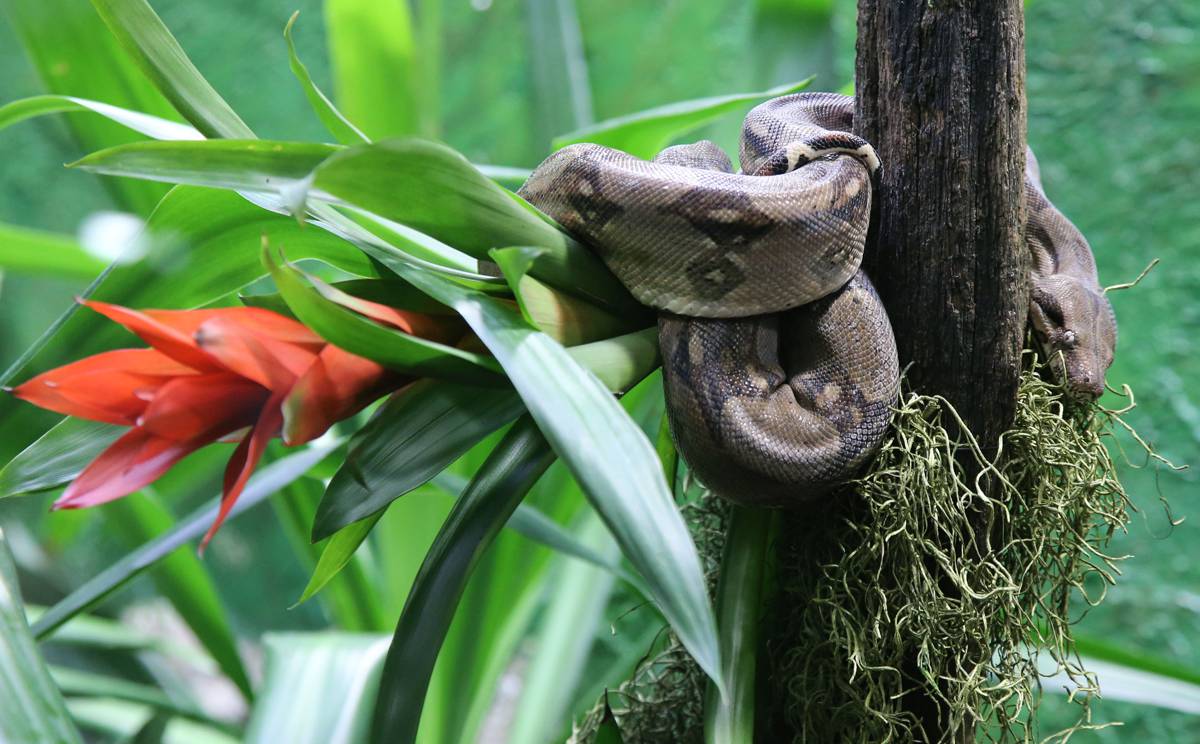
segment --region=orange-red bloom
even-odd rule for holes
[[[132,427],[82,471],[54,504],[55,508],[87,507],[114,500],[148,485],[184,457],[206,444],[236,436],[239,442],[225,470],[223,496],[218,516],[201,544],[207,544],[233,506],[271,438],[281,435],[286,444],[295,445],[320,437],[333,423],[352,415],[383,394],[407,383],[409,379],[325,342],[299,322],[267,310],[249,307],[192,310],[135,310],[91,300],[86,305],[128,329],[152,347],[105,352],[40,374],[12,391],[15,396],[46,409],[81,418]],[[448,341],[435,320],[357,299],[353,310],[409,333],[422,331]]]

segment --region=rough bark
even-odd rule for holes
[[[865,266],[881,292],[896,334],[901,364],[908,366],[908,383],[919,392],[943,395],[956,407],[987,453],[994,453],[998,436],[1012,423],[1028,303],[1029,256],[1024,243],[1025,211],[1023,193],[1025,135],[1024,26],[1021,0],[859,0],[856,75],[856,131],[875,145],[884,167],[876,192],[876,208]],[[973,740],[973,731],[940,731],[938,702],[922,694],[909,694],[903,704],[921,720],[930,739]],[[962,649],[967,654],[988,654],[990,649]],[[914,658],[907,672],[920,679]]]
[[[896,333],[902,366],[911,363],[907,379],[917,391],[944,395],[954,404],[988,452],[1012,420],[1028,301],[1029,258],[1023,241],[1024,212],[1023,189],[1025,135],[1024,28],[1021,0],[859,0],[855,129],[875,146],[885,167],[876,191],[877,214],[872,222],[873,242],[867,249],[866,268],[881,292]]]

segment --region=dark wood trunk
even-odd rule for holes
[[[1024,242],[1025,213],[1023,188],[1026,123],[1023,11],[1021,0],[858,0],[855,130],[875,145],[884,168],[876,190],[875,208],[865,264],[889,311],[909,385],[919,392],[943,395],[955,406],[989,455],[1013,419],[1029,295],[1028,280],[1030,258]],[[903,704],[922,721],[930,740],[973,741],[974,731],[943,731],[936,700],[915,692]],[[914,658],[906,671],[916,680],[921,677]],[[989,654],[990,648],[962,649],[967,654]]]
[[[902,366],[911,363],[907,380],[917,391],[944,395],[953,403],[988,452],[1012,420],[1028,301],[1029,258],[1023,239],[1025,217],[1023,191],[1026,108],[1022,0],[859,0],[856,76],[856,130],[876,147],[884,168],[875,197],[876,209],[865,265],[885,301],[896,334]]]

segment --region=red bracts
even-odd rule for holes
[[[273,436],[281,436],[286,444],[296,445],[319,437],[334,423],[355,413],[377,398],[411,380],[326,342],[299,322],[267,310],[248,307],[193,310],[135,310],[91,300],[84,304],[133,332],[152,347],[105,352],[40,374],[11,391],[15,396],[40,407],[68,415],[131,427],[76,478],[54,504],[55,508],[87,507],[114,500],[150,484],[185,456],[208,443],[235,438],[239,443],[227,466],[219,515],[201,543],[206,545],[226,517]],[[352,309],[405,332],[440,337],[433,340],[453,342],[460,332],[435,319],[360,300]]]

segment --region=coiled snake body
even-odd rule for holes
[[[518,193],[596,251],[638,300],[658,310],[666,396],[673,437],[690,466],[715,493],[744,503],[783,506],[819,496],[851,476],[874,453],[886,431],[900,382],[895,342],[884,306],[860,266],[870,218],[872,175],[881,166],[872,146],[852,133],[853,98],[829,93],[804,93],[771,100],[753,109],[745,120],[740,150],[743,173],[735,173],[728,157],[710,141],[667,148],[651,162],[599,145],[577,144],[555,153],[536,169]],[[1059,352],[1065,378],[1092,394],[1111,360],[1116,327],[1097,283],[1090,251],[1076,229],[1045,200],[1031,154],[1027,187],[1030,201],[1029,244],[1035,255],[1033,324],[1039,338]]]

